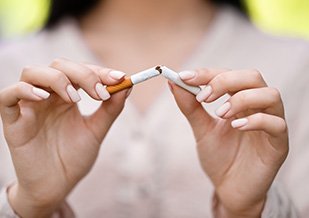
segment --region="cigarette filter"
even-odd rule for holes
[[[181,79],[178,73],[164,66],[163,66],[161,67],[160,67],[162,71],[162,75],[169,80],[173,82],[179,86],[190,92],[195,95],[197,95],[201,90],[201,88],[197,86],[191,86],[187,84],[184,83]]]
[[[158,66],[140,72],[132,75],[130,77],[126,78],[120,83],[116,85],[108,86],[106,88],[109,93],[112,94],[128,88],[132,87],[132,86],[150,79],[151,78],[155,77],[161,74],[161,70],[160,66]]]

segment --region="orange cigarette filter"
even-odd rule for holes
[[[125,78],[125,80],[118,84],[117,85],[107,86],[106,89],[110,94],[113,94],[120,91],[125,89],[130,88],[134,85],[133,84],[130,78]]]
[[[126,78],[120,83],[116,85],[108,86],[107,85],[106,89],[110,94],[112,94],[125,89],[131,88],[132,86],[145,81],[149,79],[157,76],[161,74],[162,71],[160,66],[156,66],[156,67],[151,68],[140,72],[132,75],[128,78]]]

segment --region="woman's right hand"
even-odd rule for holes
[[[80,88],[86,91],[88,95],[97,100],[106,100],[110,97],[103,85],[112,85],[121,82],[124,77],[124,73],[91,65],[80,64],[63,59],[57,59],[48,67],[28,67],[23,70],[20,82],[0,92],[0,109],[5,137],[10,150],[18,181],[9,190],[9,200],[14,210],[22,217],[47,217],[58,207],[73,188],[90,170],[96,159],[101,143],[112,124],[123,108],[129,90],[122,91],[112,96],[110,100],[104,102],[96,112],[89,116],[83,116],[75,103],[81,99],[75,88]]]

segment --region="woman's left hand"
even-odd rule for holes
[[[179,107],[190,123],[195,135],[200,162],[205,173],[209,176],[215,187],[217,202],[215,206],[215,214],[219,217],[260,217],[266,200],[267,193],[277,173],[288,153],[288,135],[287,126],[285,121],[283,104],[278,90],[267,86],[260,73],[255,70],[232,71],[222,70],[202,70],[180,73],[181,78],[189,85],[207,85],[196,97],[174,84],[169,84]],[[205,111],[200,102],[211,103],[225,94],[232,96],[216,111],[217,117],[213,117]]]

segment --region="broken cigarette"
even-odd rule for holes
[[[130,77],[126,78],[120,83],[116,85],[108,86],[106,88],[107,91],[111,94],[115,93],[128,88],[131,88],[132,86],[145,81],[149,79],[157,76],[161,74],[161,68],[160,66],[156,66],[156,67],[151,68],[140,72],[132,75]]]
[[[197,86],[191,86],[187,84],[184,83],[181,79],[178,73],[164,66],[161,66],[160,68],[163,76],[169,80],[193,94],[196,95],[201,91],[201,88]]]

